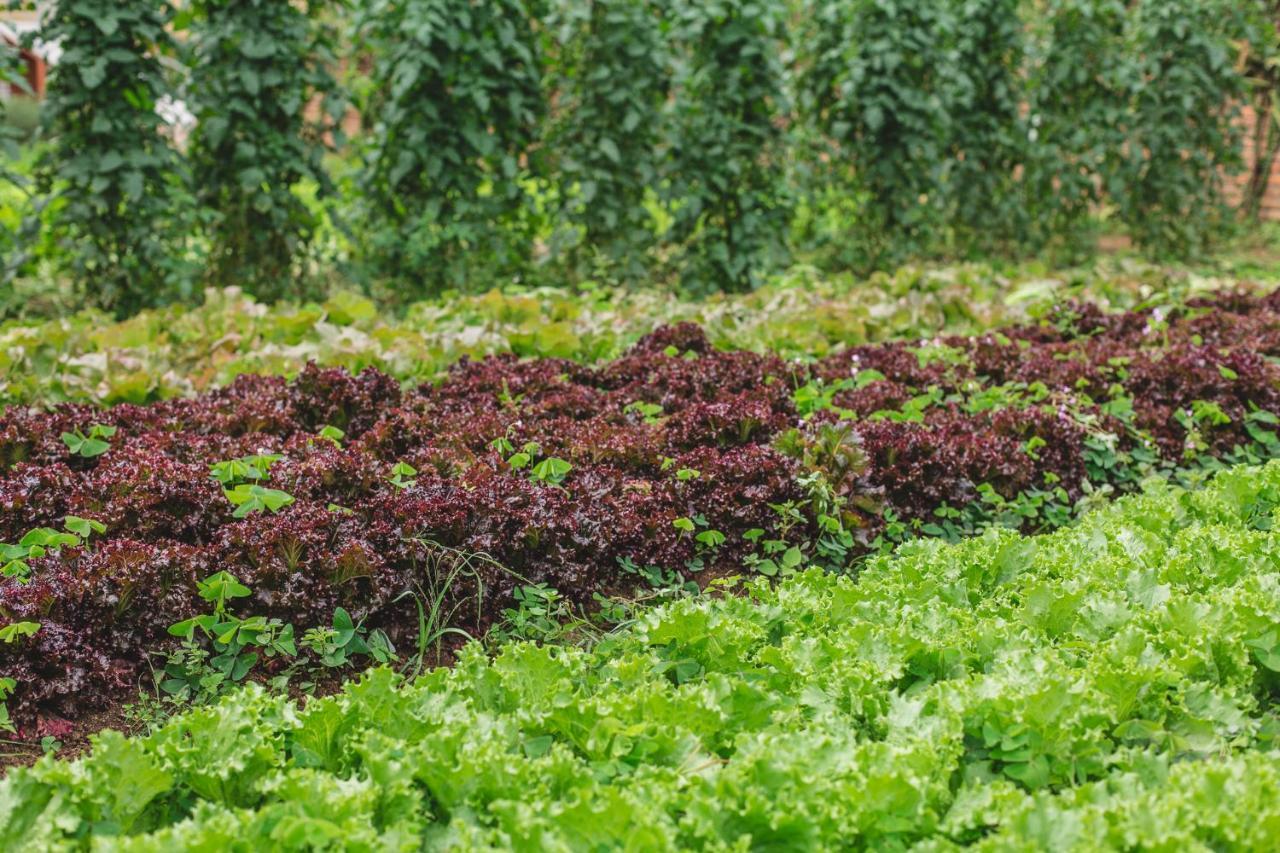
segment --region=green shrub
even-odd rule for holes
[[[806,36],[799,45],[801,72],[798,83],[802,113],[830,145],[824,156],[838,167],[851,160],[854,188],[867,192],[868,204],[851,223],[848,238],[857,244],[862,266],[874,268],[909,254],[919,254],[934,248],[946,205],[944,189],[952,122],[956,112],[956,71],[949,52],[955,25],[945,2],[906,0],[813,0],[805,4]]]
[[[532,249],[528,156],[544,112],[542,59],[533,5],[523,0],[474,3],[469,0],[369,0],[355,19],[360,42],[375,58],[376,81],[362,109],[371,124],[362,144],[365,160],[356,181],[363,261],[405,299],[465,285],[477,277],[486,282],[527,269]]]
[[[785,259],[784,239],[791,203],[786,182],[786,137],[781,120],[788,108],[782,52],[785,42],[783,8],[768,0],[708,0],[677,4],[672,25],[673,37],[681,49],[673,105],[671,174],[664,187],[673,221],[672,238],[680,250],[681,285],[692,291],[745,290],[758,285],[766,273]]]
[[[954,99],[946,192],[949,218],[957,231],[958,249],[1016,252],[1029,236],[1026,199],[1022,188],[1029,145],[1029,128],[1022,112],[1028,96],[1025,80],[1026,54],[1025,25],[1019,15],[1022,0],[964,0],[956,13],[954,61],[958,71]]]
[[[1180,257],[1197,252],[1218,233],[1229,216],[1222,203],[1223,172],[1241,166],[1240,129],[1236,119],[1247,86],[1236,68],[1236,43],[1249,37],[1246,5],[1228,0],[1169,0],[1134,4],[1129,13],[1126,60],[1119,63],[1127,89],[1127,108],[1120,118],[1122,145],[1112,148],[1104,178],[1109,199],[1116,205],[1118,217],[1138,242],[1156,251]]]
[[[1102,180],[1109,158],[1125,144],[1120,122],[1127,111],[1125,72],[1129,62],[1124,37],[1126,5],[1122,0],[1050,0],[1032,20],[1035,33],[1030,64],[1028,164],[1025,199],[1031,237],[1040,244],[1055,238],[1077,239],[1102,198]]]
[[[316,215],[297,193],[300,183],[308,180],[326,189],[330,181],[322,164],[327,131],[341,143],[338,123],[345,108],[331,73],[335,60],[331,34],[320,18],[326,4],[312,1],[303,6],[271,0],[195,0],[186,7],[190,77],[183,99],[198,121],[188,142],[192,190],[202,208],[203,232],[208,242],[205,281],[216,286],[238,285],[264,299],[301,296],[309,244],[317,226]],[[320,114],[314,118],[308,115],[308,104]]]
[[[155,110],[158,100],[172,93],[161,60],[174,49],[168,27],[172,10],[168,5],[127,0],[68,0],[51,5],[42,18],[40,38],[61,44],[61,59],[52,69],[42,118],[52,145],[45,149],[36,171],[36,187],[50,207],[47,249],[58,266],[73,278],[82,301],[125,315],[141,308],[191,296],[184,242],[190,224],[182,161],[163,134],[163,121]]]
[[[666,140],[663,109],[671,87],[672,61],[667,20],[673,7],[669,0],[601,0],[592,3],[558,0],[551,7],[546,24],[553,45],[545,85],[556,106],[547,129],[544,173],[558,186],[561,218],[553,249],[570,257],[570,266],[587,275],[600,266],[613,277],[631,281],[641,279],[647,267],[646,255],[656,241],[656,228],[645,201],[659,177]]]

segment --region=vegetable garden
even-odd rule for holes
[[[1243,154],[1236,107],[1267,102],[1280,42],[1273,6],[1260,3],[659,0],[291,3],[221,0],[176,4],[58,0],[39,21],[62,48],[34,136],[0,130],[8,161],[0,176],[0,575],[0,850],[1270,850],[1280,838],[1280,281],[1267,237],[1229,209],[1222,181]],[[1118,228],[1137,250],[1101,258],[1093,243]],[[181,140],[166,118],[179,99],[193,122]],[[1257,114],[1253,153],[1280,140]]]

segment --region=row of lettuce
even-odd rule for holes
[[[471,645],[454,666],[408,682],[384,667],[305,707],[254,686],[182,715],[143,739],[101,734],[91,755],[70,763],[48,757],[0,781],[0,838],[5,848],[146,850],[259,848],[466,849],[959,849],[1269,849],[1280,834],[1280,572],[1280,464],[1223,471],[1201,491],[1154,483],[1056,533],[1025,537],[1006,529],[954,544],[925,539],[870,561],[857,579],[813,569],[775,583],[754,580],[742,594],[706,595],[661,606],[591,647],[511,643],[492,656]]]
[[[343,636],[357,623],[391,649],[421,646],[426,612],[435,637],[448,630],[482,635],[517,601],[553,590],[574,606],[597,607],[603,597],[699,584],[744,570],[777,577],[811,564],[844,573],[897,542],[921,535],[953,540],[994,527],[1036,531],[1062,526],[1112,492],[1132,490],[1149,475],[1191,483],[1217,467],[1280,457],[1280,297],[1231,292],[1110,315],[1089,304],[1063,305],[1038,321],[980,335],[852,346],[806,364],[750,351],[722,351],[693,323],[662,327],[618,357],[591,367],[570,360],[499,357],[457,363],[442,382],[408,390],[386,373],[309,367],[293,380],[253,375],[197,397],[102,409],[73,404],[45,411],[16,406],[0,416],[0,614],[0,669],[12,682],[9,710],[26,735],[50,719],[78,719],[138,689],[155,667],[177,697],[207,698],[235,680],[288,675],[301,638],[330,625]]]
[[[1104,265],[1052,275],[1034,264],[1006,270],[970,265],[939,269],[909,268],[868,278],[825,276],[799,266],[756,292],[687,302],[660,288],[580,290],[511,288],[478,296],[450,296],[414,303],[399,320],[381,316],[372,301],[342,292],[323,303],[265,305],[233,289],[208,291],[201,306],[145,311],[123,322],[91,310],[45,322],[0,324],[0,404],[143,402],[192,394],[225,384],[244,372],[291,376],[308,361],[355,370],[373,366],[405,383],[438,380],[458,358],[510,352],[522,356],[560,357],[588,363],[616,357],[659,325],[698,321],[718,348],[774,352],[785,357],[819,358],[841,347],[888,339],[974,333],[1036,317],[1056,301],[1075,297],[1122,310],[1152,300],[1175,303],[1188,294],[1223,288],[1232,282],[1140,265]]]

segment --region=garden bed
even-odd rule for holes
[[[870,848],[1025,849],[1063,844],[1106,850],[1156,836],[1171,848],[1264,849],[1280,831],[1280,767],[1275,710],[1280,660],[1275,534],[1280,465],[1225,473],[1200,493],[1162,486],[1092,514],[1077,527],[1034,538],[996,530],[954,546],[922,541],[871,562],[857,580],[814,570],[773,585],[761,579],[740,596],[706,596],[657,609],[592,649],[505,643],[492,658],[473,645],[452,669],[438,669],[408,684],[385,667],[304,708],[254,687],[182,715],[145,739],[103,734],[90,757],[71,763],[47,759],[0,780],[0,841],[43,848],[77,844],[89,833],[142,850],[334,845],[485,849],[642,847],[656,851],[748,845],[793,849],[839,849],[855,834]]]
[[[1231,293],[1166,308],[1108,315],[1086,305],[1066,305],[1042,321],[982,335],[852,347],[809,364],[765,354],[717,351],[694,324],[661,328],[616,360],[591,367],[565,360],[495,357],[458,363],[443,382],[406,391],[386,374],[308,367],[295,379],[248,376],[196,398],[102,409],[72,404],[46,412],[12,408],[0,418],[0,542],[9,543],[7,575],[0,583],[0,621],[40,626],[0,646],[4,673],[18,682],[8,706],[25,735],[48,731],[136,692],[152,655],[177,645],[170,628],[209,609],[199,582],[225,570],[248,590],[229,610],[306,628],[329,625],[339,607],[404,650],[421,640],[420,604],[451,616],[447,625],[481,636],[523,588],[543,584],[581,607],[594,607],[597,595],[744,572],[780,575],[810,565],[853,572],[862,556],[919,534],[953,539],[997,525],[1032,532],[1065,524],[1109,491],[1130,489],[1153,473],[1189,481],[1224,463],[1259,461],[1280,454],[1275,431],[1280,401],[1280,298]],[[285,663],[267,660],[260,667],[268,676]]]

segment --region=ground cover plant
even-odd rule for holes
[[[1160,484],[1090,514],[1077,526],[1031,538],[996,530],[954,545],[922,540],[871,561],[856,579],[814,569],[775,584],[759,579],[738,595],[705,596],[660,607],[590,648],[509,642],[494,657],[471,645],[453,669],[437,669],[409,683],[383,668],[304,708],[254,686],[184,715],[144,739],[104,733],[89,757],[70,763],[47,758],[0,781],[0,836],[8,847],[125,849],[358,846],[394,849],[926,849],[1107,849],[1151,844],[1166,849],[1267,849],[1280,832],[1280,723],[1274,707],[1280,680],[1279,464],[1226,471],[1200,492]]]
[[[819,275],[814,269],[797,268],[750,294],[717,296],[698,301],[676,299],[664,288],[566,290],[545,288],[515,288],[414,303],[402,317],[390,317],[365,298],[342,292],[321,303],[260,303],[236,290],[208,291],[203,305],[146,311],[120,322],[91,309],[42,322],[0,324],[0,404],[77,402],[136,403],[192,394],[224,385],[242,373],[293,376],[307,361],[358,371],[371,365],[407,384],[440,379],[458,358],[499,353],[566,358],[590,364],[615,357],[660,325],[689,321],[700,323],[717,349],[745,349],[810,360],[849,345],[899,338],[975,333],[1037,317],[1058,301],[1075,297],[1117,310],[1161,300],[1176,303],[1194,294],[1233,287],[1235,279],[1190,274],[1130,260],[1050,273],[1038,265],[1001,268],[977,263],[940,268],[908,267],[867,278]]]
[[[1280,454],[1280,297],[1233,293],[1109,316],[1088,305],[1066,305],[1040,321],[987,334],[851,347],[809,364],[751,352],[715,350],[697,325],[667,326],[642,339],[621,358],[592,367],[565,360],[498,357],[457,363],[444,382],[406,391],[385,373],[308,367],[294,381],[250,375],[197,398],[99,409],[74,404],[47,411],[13,407],[0,418],[0,613],[4,623],[40,626],[1,645],[11,719],[29,735],[66,733],[68,724],[145,684],[148,653],[177,654],[158,661],[182,696],[204,696],[249,676],[287,680],[303,633],[335,625],[338,612],[401,651],[449,629],[480,635],[518,599],[535,606],[597,606],[610,592],[710,581],[743,568],[774,577],[810,564],[851,572],[862,557],[919,534],[953,539],[997,525],[1033,531],[1062,525],[1112,491],[1130,489],[1152,474],[1192,481],[1224,463],[1261,461]]]

